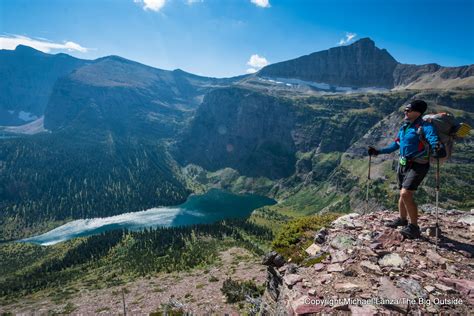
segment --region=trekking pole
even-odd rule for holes
[[[367,182],[366,200],[366,213],[368,213],[368,209],[369,195],[370,177],[371,165],[371,155],[369,155],[368,173]]]
[[[437,157],[437,162],[436,181],[436,222],[435,231],[436,229],[435,235],[436,240],[435,244],[436,246],[436,250],[438,249],[439,221],[439,214],[438,216],[439,208],[439,198],[440,180],[440,176],[439,157]]]

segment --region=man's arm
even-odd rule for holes
[[[425,123],[423,126],[423,130],[424,136],[426,140],[429,144],[431,149],[432,149],[436,148],[440,141],[439,142],[439,138],[433,125],[429,123]]]
[[[379,153],[382,154],[386,154],[391,153],[399,149],[399,143],[397,140],[393,142],[390,145],[379,150]]]
[[[371,156],[376,156],[379,154],[384,154],[391,153],[395,151],[400,148],[399,142],[400,138],[400,130],[398,134],[397,133],[397,138],[389,145],[379,150],[371,146],[368,147],[368,154]]]

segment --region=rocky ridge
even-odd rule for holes
[[[364,215],[353,213],[340,217],[327,228],[323,228],[315,234],[314,243],[306,251],[315,264],[308,267],[297,265],[285,260],[275,252],[269,253],[263,260],[268,267],[267,274],[267,286],[262,305],[262,313],[268,315],[345,314],[364,315],[446,313],[451,313],[467,315],[474,306],[474,279],[472,279],[472,269],[474,265],[474,210],[469,213],[453,210],[440,210],[440,226],[442,233],[437,249],[433,229],[435,222],[434,207],[428,205],[423,207],[424,215],[420,216],[419,222],[424,236],[418,240],[407,240],[396,230],[385,227],[384,223],[394,218],[394,212],[382,211]]]

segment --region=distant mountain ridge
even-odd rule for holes
[[[235,84],[256,87],[252,78],[274,78],[273,83],[283,78],[289,80],[283,88],[295,90],[300,84],[299,80],[314,90],[345,93],[351,90],[364,92],[364,89],[378,88],[388,90],[421,89],[474,89],[474,65],[454,67],[443,67],[437,64],[415,65],[401,64],[384,49],[379,49],[371,38],[363,38],[349,45],[336,47],[266,66],[254,75],[246,75],[230,78],[213,78],[198,76],[178,69],[171,71],[154,68],[117,56],[109,56],[91,60],[78,59],[62,53],[54,55],[44,53],[20,44],[15,50],[0,50],[0,87],[0,125],[23,125],[45,115],[45,124],[52,129],[66,125],[57,123],[60,119],[57,114],[65,111],[70,112],[65,119],[70,119],[74,110],[58,109],[58,96],[62,93],[75,95],[77,91],[67,91],[66,87],[77,88],[76,84],[103,89],[116,89],[140,91],[138,98],[144,102],[173,110],[192,110],[200,104],[205,94],[214,88],[228,86]],[[52,90],[56,86],[61,92]]]
[[[297,79],[337,86],[357,88],[375,87],[393,89],[445,89],[460,88],[465,89],[474,88],[474,65],[470,65],[455,67],[444,67],[437,64],[415,65],[401,64],[384,49],[378,49],[370,38],[363,38],[350,45],[331,48],[294,59],[269,65],[261,69],[255,76],[263,77]]]

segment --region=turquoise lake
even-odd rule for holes
[[[222,190],[212,189],[203,195],[191,195],[184,204],[176,206],[159,207],[148,209],[143,211],[126,213],[109,217],[74,220],[45,233],[40,235],[20,240],[20,242],[29,242],[44,245],[51,245],[77,237],[83,237],[101,233],[107,231],[119,229],[139,230],[145,228],[161,226],[168,227],[207,223],[212,223],[223,219],[236,218],[247,218],[253,210],[266,205],[271,205],[277,203],[272,199],[257,195],[248,194],[244,195],[237,195]]]

